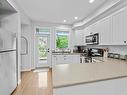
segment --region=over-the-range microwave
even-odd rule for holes
[[[89,45],[98,45],[99,43],[99,33],[95,33],[97,34],[93,34],[85,37],[87,38],[84,40],[86,40],[86,44]]]

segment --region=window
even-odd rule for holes
[[[56,34],[56,48],[60,48],[58,49],[64,48],[68,48],[69,40],[69,32],[67,31],[57,31]]]
[[[43,35],[50,35],[50,29],[48,28],[36,28],[36,34]]]

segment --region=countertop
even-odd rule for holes
[[[69,86],[80,84],[82,84],[94,82],[107,80],[112,79],[118,78],[127,77],[127,62],[125,61],[123,61],[115,59],[109,59],[105,62],[94,63],[84,64],[67,64],[57,65],[52,68],[53,84],[53,88],[59,88]]]
[[[83,54],[85,53],[52,53],[52,55],[78,55]]]

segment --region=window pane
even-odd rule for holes
[[[36,34],[45,35],[49,35],[50,33],[50,29],[48,28],[36,28]]]
[[[38,43],[39,52],[40,60],[46,60],[47,58],[47,37],[39,37],[39,45]]]
[[[56,36],[57,34],[56,43],[56,47],[59,48],[68,48],[68,40],[69,32],[65,31],[57,31]]]

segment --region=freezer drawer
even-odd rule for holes
[[[0,89],[0,95],[9,95],[13,92],[17,85],[17,77],[16,62],[16,51],[11,51],[13,52],[6,52],[0,53],[0,86],[1,84]]]

